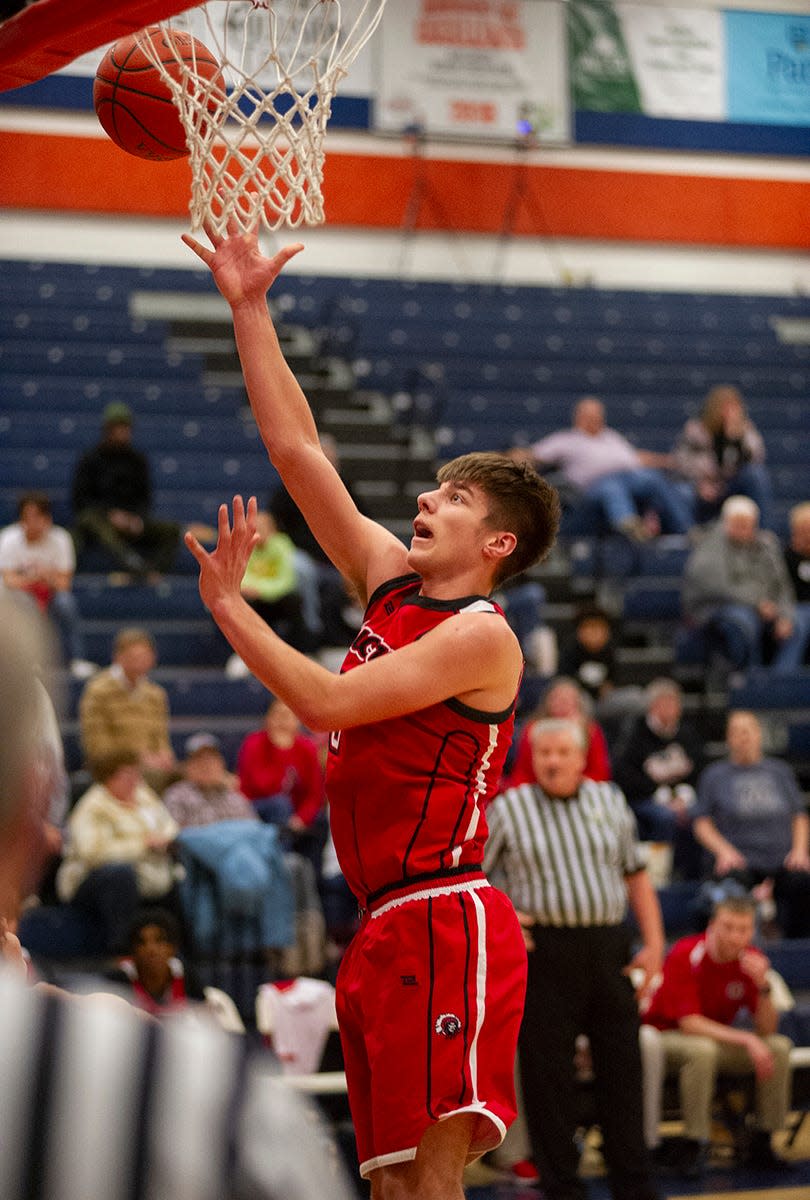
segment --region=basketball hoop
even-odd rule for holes
[[[221,234],[233,220],[243,232],[263,224],[270,230],[324,222],[322,190],[325,133],[335,89],[379,23],[386,0],[213,0],[143,31],[143,45],[170,90],[186,134],[192,172],[191,220],[195,230],[207,221]],[[179,29],[197,38],[218,55],[223,75],[213,82],[198,78],[193,62],[167,52],[175,43],[167,31]]]

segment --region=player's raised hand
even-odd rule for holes
[[[219,291],[232,307],[264,296],[288,261],[305,248],[302,243],[293,243],[283,248],[270,258],[262,253],[257,232],[242,233],[232,219],[225,236],[218,234],[209,221],[204,222],[204,228],[213,248],[208,248],[191,235],[183,233],[182,240],[211,270]]]
[[[218,516],[218,534],[216,546],[212,552],[207,551],[192,533],[187,532],[184,539],[186,545],[200,565],[200,595],[206,607],[213,612],[218,606],[240,596],[240,586],[252,551],[260,539],[256,526],[257,502],[255,497],[250,497],[246,510],[242,497],[237,495],[233,501],[233,520],[231,524],[227,504],[220,505]]]

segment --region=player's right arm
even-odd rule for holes
[[[272,462],[322,548],[339,571],[352,582],[364,602],[381,581],[406,573],[405,548],[393,534],[361,515],[334,467],[323,453],[311,409],[282,352],[267,304],[267,292],[287,262],[304,248],[300,243],[287,246],[270,259],[262,254],[256,233],[222,237],[206,226],[213,249],[209,249],[187,234],[182,239],[211,270],[218,288],[231,307],[236,340],[249,400],[264,444]]]

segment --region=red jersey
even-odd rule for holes
[[[662,1029],[676,1029],[680,1019],[689,1015],[701,1015],[722,1024],[731,1025],[742,1008],[754,1013],[759,999],[757,987],[750,975],[743,970],[738,960],[719,964],[710,958],[704,933],[680,939],[669,952],[664,964],[662,981],[650,999],[648,1008],[642,1015],[643,1021]]]
[[[331,736],[327,769],[327,792],[334,845],[345,878],[362,905],[381,892],[481,864],[487,832],[483,809],[497,789],[513,730],[514,702],[506,712],[490,713],[471,708],[452,698],[402,716],[336,732]],[[342,673],[413,642],[450,617],[464,611],[490,611],[494,620],[505,619],[503,611],[489,599],[475,595],[456,600],[436,600],[419,596],[420,576],[410,575],[384,583],[371,596],[362,626],[343,663]]]

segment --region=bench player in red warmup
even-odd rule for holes
[[[321,447],[310,407],[282,355],[265,296],[283,266],[303,247],[296,243],[267,259],[253,234],[221,237],[208,228],[212,250],[187,235],[183,240],[210,267],[219,290],[231,306],[239,355],[253,412],[271,460],[325,552],[366,603],[364,622],[338,676],[288,646],[256,615],[240,594],[240,583],[256,534],[256,502],[234,498],[232,521],[224,504],[220,510],[218,545],[210,554],[190,535],[186,542],[200,564],[200,593],[218,625],[249,669],[311,729],[331,732],[327,779],[333,837],[340,864],[361,908],[362,923],[340,966],[337,1010],[362,1175],[371,1179],[373,1200],[461,1200],[463,1166],[498,1144],[514,1115],[513,1062],[525,991],[526,953],[512,905],[481,873],[486,803],[497,788],[512,734],[514,705],[522,670],[521,650],[500,609],[487,598],[494,586],[546,555],[560,518],[556,492],[530,467],[493,454],[468,454],[441,468],[436,489],[420,495],[410,548],[358,511]]]

